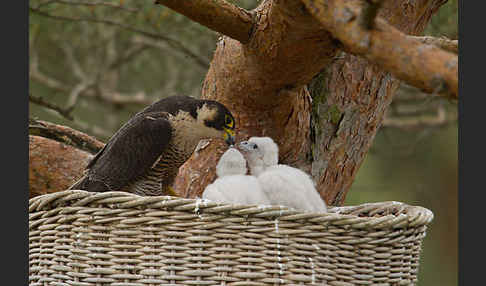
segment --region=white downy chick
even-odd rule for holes
[[[236,204],[270,205],[268,198],[264,194],[260,186],[256,177],[252,176],[246,175],[247,171],[246,162],[243,155],[235,148],[229,148],[221,157],[216,167],[217,179],[206,187],[201,198],[216,202]]]
[[[243,141],[238,144],[238,148],[243,152],[248,161],[248,165],[250,169],[250,173],[255,176],[259,176],[262,172],[269,168],[269,167],[278,165],[278,151],[279,153],[278,145],[269,137],[252,137],[247,141]]]
[[[257,178],[263,191],[270,201],[270,204],[288,206],[302,211],[321,212],[327,212],[327,207],[317,191],[313,182],[309,175],[299,169],[283,164],[278,164],[278,145],[269,137],[252,137],[247,141],[239,142],[238,147],[245,155],[247,159],[251,174],[258,177]]]

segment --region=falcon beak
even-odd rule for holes
[[[235,134],[234,130],[226,128],[224,128],[224,132],[223,137],[226,143],[230,146],[235,144]]]

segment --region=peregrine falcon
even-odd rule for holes
[[[94,192],[117,191],[124,191],[145,196],[168,195],[175,195],[172,185],[180,167],[191,155],[201,139],[216,138],[222,137],[228,145],[235,145],[234,137],[235,121],[230,111],[221,103],[211,100],[197,99],[187,96],[172,96],[157,101],[136,114],[113,135],[103,149],[99,151],[89,163],[82,178],[72,185],[69,189],[80,189]]]

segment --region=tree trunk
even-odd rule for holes
[[[224,36],[219,41],[209,70],[203,85],[203,97],[217,100],[228,106],[235,116],[237,125],[237,141],[246,139],[251,136],[271,136],[280,146],[280,162],[298,167],[312,174],[321,195],[329,205],[342,205],[347,193],[381,123],[385,112],[398,86],[398,80],[362,58],[341,52],[342,47],[307,11],[301,3],[289,0],[273,1],[263,1],[255,11],[256,23],[247,45]],[[205,186],[215,179],[215,165],[225,147],[219,142],[214,142],[195,153],[193,157],[181,167],[176,183],[176,189],[182,196],[189,197],[201,196]],[[378,14],[403,33],[414,35],[422,33],[431,16],[444,2],[440,0],[398,1],[386,0]],[[307,87],[316,74],[320,74],[312,83],[312,98]]]

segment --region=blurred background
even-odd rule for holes
[[[117,0],[107,1],[30,0],[29,29],[29,117],[73,127],[106,142],[117,129],[134,113],[155,100],[169,95],[182,94],[198,97],[219,35],[162,6],[153,9],[153,1]],[[383,124],[347,196],[345,205],[394,200],[425,207],[433,211],[435,216],[424,241],[418,285],[458,285],[457,213],[458,169],[457,104],[444,99],[423,94],[410,86],[402,85],[396,95]],[[424,34],[458,40],[458,0],[449,0],[433,17]],[[257,6],[258,0],[231,1],[248,9]],[[43,107],[46,102],[50,103],[57,111]]]

